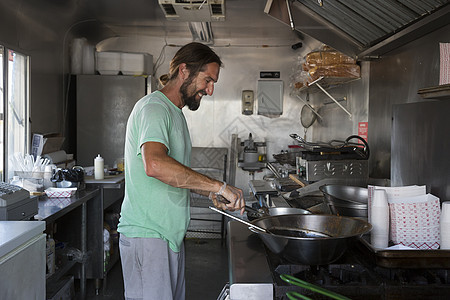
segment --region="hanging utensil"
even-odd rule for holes
[[[300,119],[302,126],[306,129],[313,125],[317,118],[317,116],[315,113],[315,112],[311,106],[304,105],[301,110]]]
[[[304,105],[302,108],[300,116],[300,120],[302,125],[304,129],[304,138],[306,141],[306,136],[308,128],[312,126],[316,120],[317,118],[317,116],[315,110],[309,105]]]

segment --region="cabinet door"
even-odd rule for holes
[[[258,114],[261,115],[267,114],[268,115],[281,115],[283,111],[283,81],[279,80],[258,80],[258,90],[257,94],[258,104]]]

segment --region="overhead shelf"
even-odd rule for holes
[[[316,83],[319,83],[321,87],[327,89],[352,82],[360,79],[360,77],[356,78],[342,77],[326,77],[322,76],[307,85],[297,89],[298,91],[299,92],[306,91],[310,93],[313,93],[321,91],[317,86]]]
[[[435,99],[439,100],[450,99],[450,84],[444,84],[446,85],[441,85],[432,87],[424,88],[418,90],[418,94],[423,98],[428,99]]]
[[[351,119],[352,114],[333,97],[330,93],[325,90],[338,85],[346,84],[353,81],[360,79],[360,77],[356,78],[342,77],[326,77],[322,76],[317,79],[306,86],[298,89],[297,88],[298,92],[305,91],[310,92],[314,92],[321,91],[338,105],[344,112],[348,114]],[[297,93],[297,97],[303,101],[298,94]],[[320,117],[317,113],[313,110],[314,113]]]

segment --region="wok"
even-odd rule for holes
[[[312,213],[308,211],[303,209],[298,208],[282,207],[270,207],[272,208],[268,208],[269,214],[271,216],[285,215],[296,214],[310,214]],[[263,217],[265,216],[257,211],[259,210],[251,211],[253,210],[247,210],[247,216],[250,221]]]
[[[352,217],[367,218],[368,214],[368,189],[361,187],[338,185],[324,185],[319,187],[320,191],[323,193],[325,201],[328,206],[333,214],[347,216]]]
[[[268,233],[263,232],[251,227],[249,229],[260,237],[270,251],[292,262],[297,263],[311,265],[322,265],[331,263],[339,259],[345,252],[352,241],[360,237],[371,230],[372,226],[367,222],[361,219],[331,215],[295,215],[285,215],[264,217],[251,222],[251,224],[267,229]]]

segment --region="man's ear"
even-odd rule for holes
[[[179,69],[179,75],[181,79],[186,80],[189,76],[189,69],[188,71],[187,67],[185,63],[181,63],[183,64],[180,64]]]

